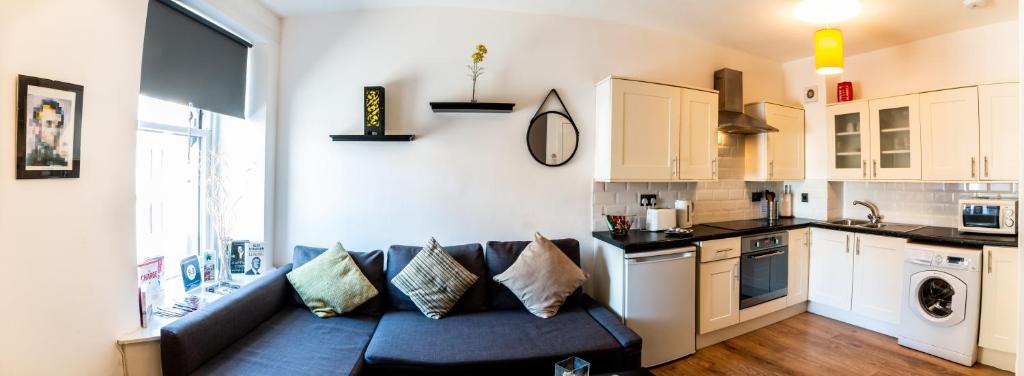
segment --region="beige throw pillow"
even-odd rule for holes
[[[556,314],[568,296],[584,283],[586,276],[582,270],[551,241],[536,232],[534,241],[530,243],[506,271],[493,277],[493,280],[502,284],[511,290],[531,313],[542,318],[549,318]]]

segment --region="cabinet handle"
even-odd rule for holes
[[[862,176],[863,178],[867,178],[867,164],[866,160],[862,160]]]
[[[984,165],[984,175],[985,177],[989,177],[990,176],[989,167],[989,160],[987,156],[985,156],[983,157]]]
[[[733,272],[732,270],[733,275],[736,280],[739,280],[740,276],[737,270],[739,266],[739,264],[738,263],[733,266]]]
[[[712,176],[713,178],[717,177],[718,171],[718,165],[717,158],[712,160]]]
[[[671,176],[674,177],[678,177],[678,157],[673,157],[671,163],[671,168],[670,166],[671,172]]]
[[[774,161],[770,161],[769,164],[769,178],[772,178],[774,175]]]
[[[972,178],[976,177],[976,159],[975,157],[971,157],[971,176]]]
[[[846,235],[846,253],[849,253],[850,251],[850,236],[848,235]]]
[[[988,254],[987,273],[990,274],[992,273],[993,269],[992,251],[990,250],[989,249]]]
[[[861,239],[860,237],[856,237],[855,240],[855,247],[856,249],[855,254],[859,256],[861,251]]]
[[[878,167],[877,160],[873,160],[872,171],[873,169],[873,177],[877,178]]]

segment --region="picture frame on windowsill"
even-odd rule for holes
[[[19,75],[17,103],[16,179],[80,178],[81,160],[81,136],[84,87],[80,85],[23,75]]]

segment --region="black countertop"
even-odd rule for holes
[[[687,237],[669,236],[662,232],[650,232],[639,230],[630,230],[625,236],[612,236],[610,231],[596,231],[592,233],[595,238],[622,249],[629,253],[687,246],[702,241],[759,234],[769,232],[802,228],[810,226],[843,231],[905,238],[912,241],[954,246],[973,247],[979,248],[986,245],[1012,247],[1017,247],[1017,235],[997,235],[961,234],[954,228],[927,226],[917,230],[908,232],[899,232],[850,226],[835,225],[822,221],[800,218],[792,219],[781,219],[771,225],[765,221],[762,226],[743,230],[729,230],[710,226],[716,223],[696,225],[692,228],[694,232]]]

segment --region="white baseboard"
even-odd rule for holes
[[[814,302],[810,302],[806,311],[816,314],[853,325],[870,330],[892,337],[896,337],[898,325],[865,317],[852,312],[843,310],[819,303]]]
[[[774,312],[769,313],[743,322],[708,333],[697,336],[697,350],[701,349],[718,343],[750,332],[792,317],[807,311],[806,307],[806,303],[799,303]]]
[[[1016,358],[1016,354],[1012,353],[1009,353],[997,350],[979,347],[978,352],[978,357],[977,362],[1007,371],[1014,372]]]

